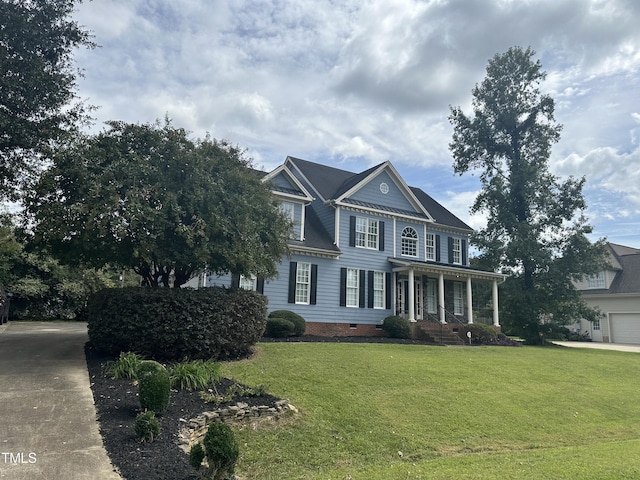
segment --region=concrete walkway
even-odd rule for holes
[[[0,327],[0,479],[21,480],[33,479],[62,480],[117,480],[121,478],[114,470],[103,446],[96,419],[96,414],[84,354],[84,345],[88,338],[85,323],[71,322],[11,322]]]
[[[558,341],[553,341],[554,344],[566,347],[577,348],[585,348],[596,349],[609,350],[640,353],[640,345],[624,344],[603,343],[599,342],[580,342]]]

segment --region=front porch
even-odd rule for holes
[[[444,325],[473,323],[478,320],[477,313],[474,317],[473,300],[473,282],[489,283],[491,287],[491,301],[492,315],[491,322],[494,327],[500,327],[498,308],[499,303],[498,292],[498,284],[504,282],[506,275],[468,268],[424,262],[415,262],[394,258],[388,258],[393,265],[394,280],[393,285],[394,313],[413,322],[429,322]]]

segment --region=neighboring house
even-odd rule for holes
[[[594,342],[640,344],[640,250],[612,243],[607,243],[609,268],[595,275],[591,276],[576,284],[576,288],[581,291],[582,297],[589,306],[599,308],[603,314],[601,321],[593,322],[582,320],[579,327],[581,332],[588,332]]]
[[[323,335],[376,335],[385,317],[396,314],[414,321],[431,321],[441,331],[449,325],[474,321],[472,286],[473,282],[489,282],[492,286],[493,317],[488,321],[498,327],[498,284],[504,281],[505,275],[472,269],[468,261],[468,239],[472,229],[420,189],[408,186],[389,161],[359,173],[354,173],[287,156],[285,163],[263,177],[263,181],[270,185],[273,193],[281,202],[281,209],[293,222],[289,245],[290,254],[279,265],[277,278],[266,280],[231,275],[220,277],[206,275],[192,281],[190,286],[227,285],[257,290],[267,295],[269,311],[284,309],[299,313],[307,322],[307,333]]]

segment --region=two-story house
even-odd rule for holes
[[[600,321],[591,322],[583,320],[575,327],[580,329],[581,333],[588,332],[592,340],[597,342],[612,343],[640,344],[640,250],[608,242],[608,267],[596,275],[590,276],[577,283],[576,288],[581,291],[582,297],[589,306],[599,308],[603,315]]]
[[[281,203],[281,210],[292,219],[293,227],[289,241],[290,255],[281,260],[278,277],[266,281],[234,275],[225,277],[208,277],[201,280],[202,285],[229,285],[258,290],[268,297],[270,311],[284,309],[299,313],[307,322],[307,333],[322,335],[377,335],[384,317],[396,314],[414,321],[431,321],[443,326],[474,321],[472,282],[488,282],[492,285],[493,325],[498,326],[498,284],[504,281],[504,275],[474,269],[469,267],[468,244],[471,228],[420,189],[408,186],[389,161],[359,173],[355,173],[288,156],[283,164],[263,177]]]

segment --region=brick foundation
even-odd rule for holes
[[[384,337],[388,335],[381,329],[376,327],[376,325],[366,324],[332,323],[307,322],[306,327],[305,334],[309,335],[330,337],[351,336],[369,336]]]

